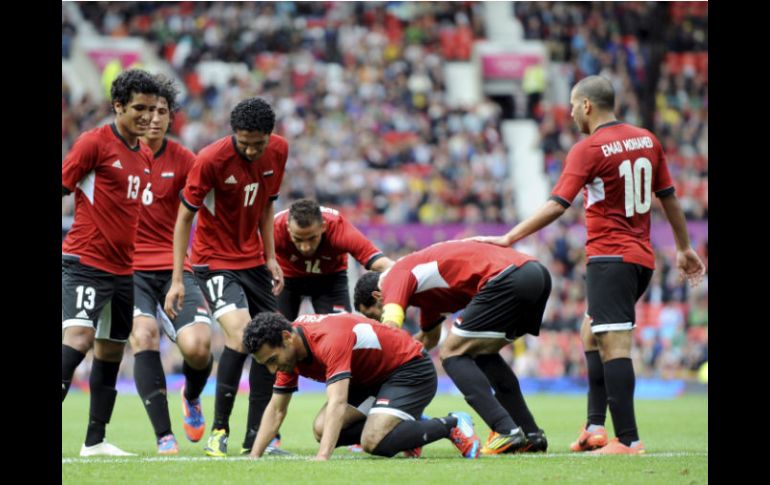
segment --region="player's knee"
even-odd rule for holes
[[[94,355],[97,359],[109,362],[120,362],[122,358],[125,346],[125,343],[121,342],[116,342],[104,340],[96,340],[94,344]]]
[[[136,352],[150,350],[158,350],[160,343],[160,336],[157,327],[154,328],[146,325],[135,325],[132,331],[130,338],[131,345],[135,353]]]
[[[317,415],[313,423],[313,434],[316,440],[316,441],[320,443],[323,433],[324,420],[323,416],[323,412]]]
[[[80,352],[85,354],[92,348],[94,341],[94,330],[86,327],[70,327],[65,330],[64,337],[62,343]]]
[[[361,446],[363,450],[367,453],[372,454],[379,444],[381,440],[380,436],[373,435],[375,434],[363,432],[361,438]]]
[[[205,339],[195,339],[192,341],[185,341],[183,345],[180,341],[180,349],[186,362],[194,368],[199,369],[208,365],[211,353],[210,350],[210,341]]]

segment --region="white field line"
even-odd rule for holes
[[[224,459],[201,456],[184,456],[166,457],[148,456],[126,457],[105,457],[83,457],[62,458],[62,464],[119,463],[169,462],[204,462],[229,461],[247,461],[251,459],[243,456],[235,456]],[[574,459],[598,459],[602,456],[588,453],[534,453],[530,454],[520,454],[512,456],[484,456],[483,460],[496,459],[506,459],[510,460],[527,459],[569,458]],[[655,458],[700,457],[708,457],[708,452],[670,452],[648,453],[639,456],[640,459]],[[309,460],[313,457],[296,455],[289,457],[265,457],[264,460],[275,461],[304,461]],[[367,459],[366,455],[356,456],[347,455],[333,457],[334,460],[356,460]],[[427,457],[423,460],[450,459],[452,458],[433,458]]]

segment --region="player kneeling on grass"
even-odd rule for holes
[[[449,438],[465,458],[478,458],[480,443],[467,413],[454,412],[442,418],[420,420],[424,409],[434,397],[437,389],[437,377],[435,367],[423,346],[404,332],[359,315],[350,314],[302,315],[292,323],[279,313],[260,313],[251,320],[244,332],[243,343],[248,352],[277,376],[272,397],[264,413],[250,456],[260,458],[285,418],[292,393],[298,390],[298,377],[301,375],[327,384],[327,401],[314,421],[314,434],[320,445],[315,460],[328,460],[336,447],[359,443],[367,453],[389,458],[405,450],[412,456],[419,456],[418,448],[442,438]]]

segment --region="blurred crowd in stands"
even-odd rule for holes
[[[145,39],[185,84],[186,96],[172,126],[172,134],[193,151],[230,132],[229,111],[240,99],[257,94],[273,104],[278,117],[276,132],[289,139],[290,154],[278,210],[300,197],[313,197],[340,210],[355,223],[511,223],[518,221],[500,129],[503,111],[491,98],[471,106],[454,107],[446,102],[443,63],[470,60],[474,41],[485,38],[482,2],[77,2],[77,8],[101,35],[114,37],[137,36]],[[708,220],[708,17],[707,2],[512,2],[511,12],[521,22],[526,39],[544,41],[552,62],[571,84],[586,75],[601,74],[614,82],[619,119],[650,128],[663,143],[681,203],[689,220]],[[584,222],[581,198],[535,251],[553,274],[554,288],[540,336],[514,344],[515,369],[524,376],[585,375],[585,364],[577,331],[585,311],[583,241],[574,235],[574,225]],[[671,247],[660,247],[653,281],[641,304],[635,361],[641,376],[688,377],[708,358],[708,282],[692,292],[678,281]],[[566,102],[557,103],[537,94],[524,112],[538,123],[547,177],[554,184],[568,150],[579,139]],[[110,106],[87,95],[75,102],[65,81],[62,85],[62,157],[79,134],[110,119]],[[62,10],[62,59],[69,58],[79,28]],[[247,68],[222,79],[202,67],[216,62],[241,63]],[[391,258],[416,248],[376,240]],[[169,368],[182,363],[172,351],[164,353]],[[63,200],[63,218],[72,214],[72,200]],[[707,264],[707,240],[695,242]],[[652,220],[664,220],[658,207]]]

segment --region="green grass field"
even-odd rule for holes
[[[120,395],[107,434],[107,440],[140,456],[124,458],[80,458],[78,454],[85,435],[89,395],[73,391],[62,405],[62,484],[89,484],[146,485],[160,483],[175,483],[185,485],[258,484],[337,484],[341,483],[417,485],[454,483],[491,485],[499,483],[654,484],[708,484],[708,398],[704,396],[687,396],[672,400],[639,400],[636,404],[637,419],[647,454],[640,456],[595,456],[568,453],[569,443],[575,439],[584,418],[585,398],[580,396],[528,395],[530,408],[549,439],[549,453],[479,458],[475,460],[463,460],[447,439],[426,446],[419,460],[400,458],[386,459],[351,453],[345,448],[338,449],[329,463],[307,461],[317,450],[311,431],[311,422],[324,400],[323,394],[295,395],[282,430],[283,448],[299,455],[293,458],[269,458],[255,461],[237,456],[245,431],[247,395],[238,396],[231,421],[230,458],[218,459],[204,457],[202,450],[206,436],[200,443],[190,443],[184,437],[180,399],[176,393],[170,397],[172,425],[180,445],[180,454],[167,458],[156,455],[154,435],[139,398],[131,395]],[[438,395],[425,412],[433,416],[440,416],[454,410],[470,410],[461,397]],[[478,436],[484,441],[488,433],[486,425],[472,412]],[[204,411],[208,419],[213,411],[213,397],[204,398]]]

